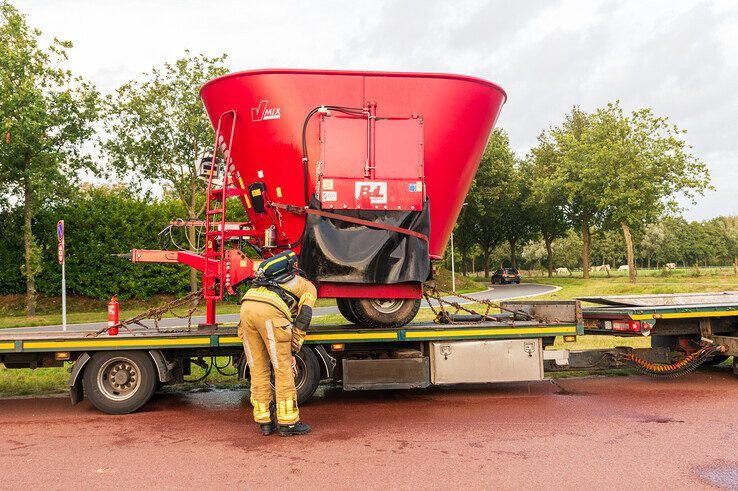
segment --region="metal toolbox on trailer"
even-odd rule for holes
[[[480,383],[542,380],[544,375],[541,339],[516,339],[512,340],[447,341],[430,343],[431,375],[431,384],[438,385],[468,383]]]

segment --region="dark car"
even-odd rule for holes
[[[514,268],[503,268],[495,271],[491,278],[491,283],[493,284],[498,283],[502,284],[513,283],[519,284],[521,280],[521,276],[519,271]]]

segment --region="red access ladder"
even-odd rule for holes
[[[208,300],[222,300],[226,288],[226,272],[224,268],[224,259],[226,243],[226,205],[233,166],[232,162],[233,140],[236,121],[236,113],[234,109],[223,113],[219,118],[215,138],[215,145],[208,179],[205,214],[205,247],[204,251],[205,265],[203,273],[204,298]],[[230,135],[227,142],[223,135],[223,120],[230,115],[231,120],[230,127]],[[217,161],[217,157],[219,150],[223,157],[222,182],[219,178],[220,173]]]

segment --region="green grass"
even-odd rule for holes
[[[694,276],[680,272],[680,274],[662,275],[655,272],[640,272],[635,284],[629,283],[627,276],[622,274],[603,277],[600,273],[586,280],[578,276],[562,276],[550,278],[544,277],[526,277],[525,281],[531,283],[538,283],[558,286],[562,288],[560,291],[536,298],[543,300],[569,299],[587,296],[651,294],[662,294],[723,291],[738,290],[738,276],[734,275],[731,270],[724,270],[720,273],[703,269],[701,276]]]

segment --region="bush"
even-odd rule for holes
[[[133,196],[125,189],[92,188],[80,192],[66,203],[39,210],[33,228],[35,236],[43,252],[43,268],[36,278],[38,292],[48,295],[61,295],[61,269],[57,261],[56,221],[65,219],[67,292],[95,298],[108,298],[115,293],[122,298],[148,298],[156,293],[180,294],[187,291],[189,283],[189,268],[179,265],[147,264],[132,264],[129,260],[112,256],[117,253],[126,253],[135,248],[159,249],[158,232],[167,225],[172,218],[185,216],[184,209],[174,200],[151,200]],[[21,293],[25,291],[25,282],[20,272],[23,261],[23,247],[20,209],[14,209],[0,215],[0,293]]]

